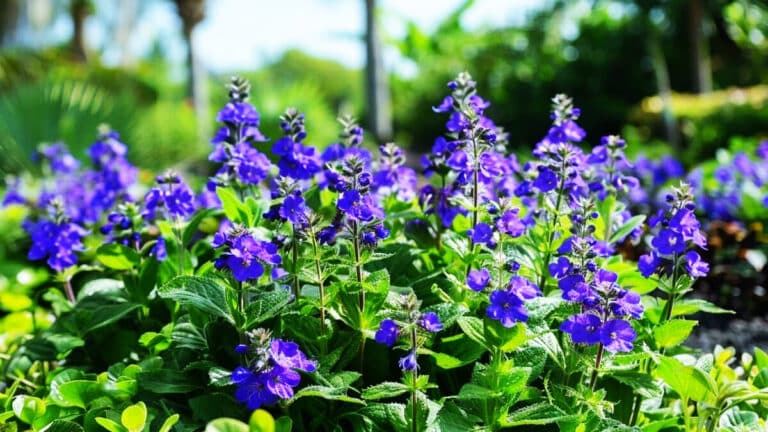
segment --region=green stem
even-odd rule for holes
[[[299,299],[301,294],[300,286],[299,273],[299,267],[298,263],[299,255],[298,250],[299,244],[294,232],[294,237],[292,243],[292,258],[293,268],[292,267],[293,274],[293,284],[294,298],[296,302]]]
[[[411,393],[412,413],[411,418],[412,432],[418,432],[418,418],[417,389],[416,391],[418,372],[418,368],[415,368],[412,372],[412,384]],[[416,328],[413,324],[411,331],[411,343],[412,349],[416,350]]]
[[[184,275],[185,271],[184,267],[185,255],[185,250],[182,231],[181,230],[181,220],[177,219],[174,224],[174,228],[173,230],[177,241],[178,249],[178,256],[179,274]]]
[[[539,285],[540,289],[546,294],[545,287],[548,271],[549,261],[551,260],[552,250],[552,244],[554,241],[555,231],[554,233],[555,224],[559,222],[560,213],[559,213],[565,186],[565,168],[566,162],[564,159],[561,169],[562,177],[558,189],[558,194],[556,200],[554,222],[547,218],[546,230],[547,242],[545,256],[543,263]]]
[[[596,356],[594,369],[593,369],[590,380],[590,389],[594,390],[596,383],[598,375],[599,368],[601,363],[604,350],[604,345],[600,342]]]
[[[323,354],[325,354],[327,347],[325,338],[326,334],[326,316],[325,299],[324,284],[320,260],[318,253],[318,247],[316,238],[314,232],[310,230],[310,235],[312,243],[313,253],[319,291],[320,307],[321,331],[321,336],[323,341],[321,345]]]
[[[360,314],[363,315],[365,310],[365,289],[363,285],[363,278],[361,260],[360,236],[359,227],[357,221],[353,221],[352,224],[353,246],[354,252],[356,279],[360,287],[359,302]],[[359,353],[359,370],[361,374],[361,387],[364,383],[364,355],[366,338],[364,333],[361,328],[361,343]]]

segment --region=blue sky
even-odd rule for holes
[[[298,48],[318,57],[334,59],[350,67],[361,67],[364,62],[364,49],[361,38],[364,30],[363,0],[207,0],[207,14],[205,20],[199,25],[195,36],[200,56],[206,68],[214,72],[253,69],[276,58],[287,49]],[[117,3],[113,0],[95,0],[97,14],[107,19],[89,19],[86,29],[87,41],[91,47],[102,47],[115,27],[120,12],[114,5],[141,5],[144,9],[129,38],[130,53],[135,57],[143,55],[158,40],[170,61],[181,66],[185,57],[179,22],[173,2],[169,0],[120,0],[126,3]],[[378,0],[385,37],[396,38],[403,36],[408,21],[414,21],[420,28],[429,31],[461,4],[463,0]],[[467,28],[474,29],[521,23],[531,11],[549,4],[551,0],[477,0],[467,13],[463,23]],[[71,25],[65,15],[61,15],[39,31],[25,34],[27,44],[40,45],[55,40],[62,41],[68,39],[71,33]],[[405,66],[398,58],[393,49],[386,53],[385,62],[389,68],[400,69]],[[102,50],[105,63],[117,63],[121,53],[108,49]],[[30,0],[29,5],[56,1],[52,0]]]

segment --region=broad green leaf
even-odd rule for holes
[[[72,316],[80,333],[84,335],[90,332],[110,325],[118,321],[127,315],[140,308],[140,304],[130,302],[118,297],[99,295],[101,294],[86,297],[80,300],[77,304]]]
[[[237,198],[236,194],[231,188],[219,187],[215,190],[222,204],[222,209],[229,220],[236,224],[248,224],[250,219],[249,212],[250,214],[249,208]]]
[[[683,398],[687,398],[697,402],[702,401],[711,402],[714,398],[717,387],[712,378],[700,370],[682,363],[677,359],[670,357],[660,357],[658,366],[655,372]]]
[[[486,339],[484,332],[483,320],[475,317],[467,316],[462,316],[457,319],[457,322],[464,333],[470,338],[488,350],[490,350],[490,345]]]
[[[59,392],[63,400],[70,406],[76,406],[81,408],[85,408],[93,401],[105,395],[101,385],[95,381],[83,380],[72,380],[59,385]]]
[[[84,431],[83,427],[76,423],[71,421],[65,420],[55,420],[43,429],[42,428],[41,432],[82,432]]]
[[[144,428],[147,418],[147,408],[143,401],[130,406],[124,409],[121,415],[121,423],[127,428],[129,432],[141,432]]]
[[[365,402],[359,399],[347,395],[346,393],[348,385],[344,388],[325,386],[314,385],[305,387],[298,391],[291,400],[296,400],[305,397],[319,397],[328,400],[333,400],[356,404],[365,405]]]
[[[272,291],[259,291],[256,297],[252,299],[246,310],[246,330],[273,317],[279,314],[283,309],[292,299],[291,292],[286,289],[277,288]]]
[[[99,247],[96,252],[96,258],[105,266],[111,269],[118,270],[128,270],[137,266],[140,262],[140,256],[135,250],[123,245],[116,243],[111,243],[109,244],[105,244]]]
[[[275,420],[275,432],[291,432],[293,428],[293,422],[291,418],[287,416],[283,416]]]
[[[214,316],[224,318],[234,325],[235,321],[227,305],[224,287],[214,279],[196,276],[178,276],[158,288],[158,294],[162,297],[174,300],[185,306],[191,307]]]
[[[249,426],[246,424],[238,420],[229,418],[220,418],[210,422],[206,425],[205,432],[249,432]]]
[[[362,398],[366,400],[373,400],[386,399],[396,397],[409,391],[409,387],[404,384],[396,382],[384,382],[364,389],[362,393]]]
[[[462,400],[486,400],[495,398],[500,396],[501,393],[485,387],[475,384],[471,383],[467,383],[462,386],[457,396],[457,399]]]
[[[484,327],[486,340],[493,346],[498,346],[504,352],[511,352],[515,350],[526,342],[526,326],[522,323],[518,323],[511,328],[507,328],[501,325],[499,321],[486,319]]]
[[[13,398],[12,407],[13,411],[17,418],[26,423],[31,424],[34,420],[45,412],[46,408],[45,402],[39,398],[25,395],[20,395]]]
[[[700,312],[704,312],[714,314],[734,314],[735,312],[730,310],[724,309],[712,303],[702,299],[680,299],[674,304],[672,314],[673,317],[678,316],[691,315]]]
[[[727,428],[727,430],[739,431],[744,430],[751,430],[758,431],[762,430],[759,420],[760,420],[759,416],[755,412],[742,410],[738,407],[735,407],[728,410],[720,417],[719,424],[720,428]]]
[[[270,413],[262,409],[256,409],[252,414],[249,421],[249,432],[275,432],[275,421]]]
[[[159,369],[161,370],[143,371],[138,374],[137,379],[140,388],[158,394],[177,394],[188,393],[199,388],[199,386],[191,381],[189,375],[174,369]]]
[[[506,419],[501,422],[503,426],[512,427],[510,426],[542,425],[551,424],[570,419],[577,418],[577,416],[567,414],[559,408],[546,402],[540,402],[517,409],[509,413]]]
[[[440,348],[443,352],[435,352],[424,348],[419,351],[425,353],[434,358],[438,366],[443,369],[451,369],[463,366],[471,363],[477,360],[486,351],[481,345],[470,339],[464,334],[459,334],[445,338],[441,341]]]
[[[668,348],[682,344],[689,336],[698,322],[694,320],[672,319],[653,329],[654,339],[658,348]]]
[[[111,432],[129,432],[126,428],[119,423],[108,418],[104,417],[97,417],[95,420],[99,425]]]

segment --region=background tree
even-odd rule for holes
[[[381,38],[380,34],[375,0],[365,0],[365,16],[366,32],[365,36],[366,56],[366,90],[369,126],[378,142],[382,143],[392,138],[392,109],[388,76],[384,65]]]

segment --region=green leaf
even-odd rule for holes
[[[182,235],[183,243],[184,245],[188,245],[192,239],[201,223],[204,219],[211,216],[215,213],[216,209],[205,209],[196,213],[194,216],[187,224]]]
[[[206,277],[192,276],[178,276],[163,285],[158,289],[158,293],[161,297],[171,299],[178,302],[183,305],[191,307],[214,316],[224,318],[234,325],[235,321],[227,305],[224,287],[219,284],[216,280]]]
[[[478,360],[485,350],[481,345],[470,339],[464,334],[459,334],[445,338],[441,341],[440,348],[443,352],[436,352],[422,348],[419,352],[423,352],[431,356],[435,359],[438,366],[443,369],[451,369],[463,366],[469,364]]]
[[[109,244],[105,244],[99,247],[96,252],[96,256],[97,260],[110,269],[119,270],[128,270],[137,266],[140,262],[140,256],[135,250],[123,245],[116,243],[111,243]]]
[[[234,191],[231,188],[217,187],[216,192],[222,204],[222,209],[229,220],[236,224],[241,224],[248,225],[250,218],[250,212],[248,207],[238,199]]]
[[[31,424],[37,417],[42,416],[46,409],[46,405],[44,401],[39,398],[25,395],[15,396],[11,405],[14,413],[20,420],[26,423]]]
[[[249,432],[249,426],[246,424],[238,420],[229,418],[220,418],[210,422],[206,425],[205,432]]]
[[[81,408],[85,408],[93,401],[105,395],[100,384],[94,381],[84,380],[72,380],[59,385],[59,392],[62,400],[69,406],[76,406]]]
[[[129,432],[141,432],[144,428],[147,418],[147,408],[143,401],[130,406],[124,409],[121,415],[121,423],[127,428]]]
[[[698,369],[684,364],[675,358],[667,357],[660,357],[656,373],[683,398],[691,399],[698,402],[703,401],[712,402],[716,393],[717,386],[709,375]]]
[[[80,425],[76,423],[71,421],[63,420],[59,419],[52,422],[46,427],[40,431],[43,432],[82,432],[85,430]]]
[[[526,326],[522,323],[518,323],[510,328],[504,327],[499,321],[487,319],[485,321],[485,336],[491,345],[499,347],[505,353],[511,352],[515,350],[526,342]]]
[[[484,334],[484,329],[483,320],[475,317],[467,316],[462,316],[457,319],[457,322],[464,333],[468,337],[482,346],[487,350],[490,350],[490,346]]]
[[[140,308],[140,304],[129,302],[117,297],[100,295],[94,295],[83,298],[78,302],[76,308],[73,312],[77,328],[82,335],[86,334],[90,332],[110,325],[118,321],[127,315]]]
[[[401,383],[395,382],[384,382],[364,389],[362,393],[362,398],[366,400],[373,400],[386,399],[396,397],[409,391],[409,387]]]
[[[262,409],[256,409],[252,414],[250,418],[249,423],[250,432],[275,432],[275,421],[270,413]]]
[[[102,417],[97,417],[95,420],[99,425],[111,432],[129,432],[126,428],[120,424],[108,418]]]
[[[359,399],[346,395],[346,387],[344,388],[314,385],[305,387],[298,391],[291,400],[296,400],[305,397],[319,397],[324,399],[344,402],[356,404],[365,405],[365,402]]]
[[[628,220],[627,222],[614,233],[611,236],[609,243],[613,244],[629,234],[635,229],[641,225],[642,225],[646,218],[646,215],[636,215]]]
[[[743,411],[737,406],[726,411],[721,417],[719,421],[719,426],[722,428],[734,428],[731,430],[753,430],[757,431],[761,430],[758,413],[750,411]]]
[[[291,432],[293,427],[293,422],[291,418],[287,416],[283,416],[275,420],[275,432]]]
[[[520,408],[510,413],[505,420],[501,422],[503,426],[511,427],[512,426],[537,425],[545,425],[576,418],[577,416],[567,414],[559,408],[546,402],[541,402]]]
[[[173,414],[166,419],[159,430],[159,432],[170,432],[171,428],[177,423],[181,415],[177,414]]]
[[[259,291],[257,296],[253,299],[246,309],[246,328],[250,328],[271,318],[280,313],[283,309],[292,299],[290,291],[281,288],[277,288],[272,291]]]
[[[175,394],[188,393],[199,388],[197,384],[191,382],[189,375],[174,369],[158,369],[160,370],[143,371],[138,374],[137,379],[140,387],[153,393],[162,394]]]
[[[658,348],[666,348],[676,346],[682,344],[689,336],[698,322],[694,320],[672,319],[653,329],[654,339]]]
[[[471,383],[467,383],[462,386],[456,398],[460,400],[486,400],[495,398],[499,397],[501,393],[485,387]]]
[[[722,308],[712,303],[702,299],[680,299],[674,304],[672,314],[673,317],[677,316],[690,315],[700,312],[704,312],[714,314],[734,314],[736,312]]]

